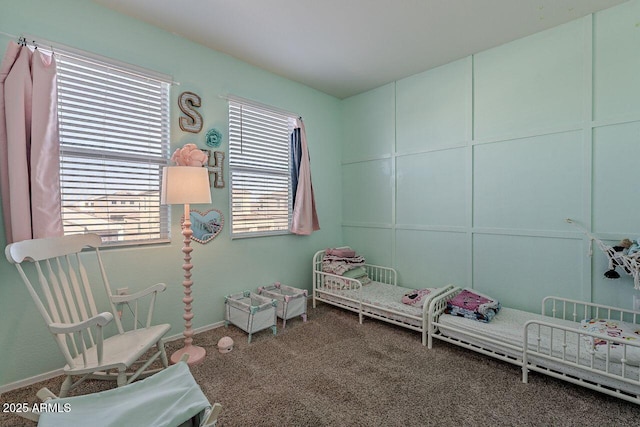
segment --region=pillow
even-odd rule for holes
[[[589,332],[622,339],[634,343],[640,344],[640,325],[625,322],[617,320],[597,318],[598,319],[586,319],[581,321],[581,328]],[[606,359],[607,353],[607,340],[589,336],[583,336],[584,340],[588,347],[589,351],[594,353],[597,358]],[[626,365],[640,366],[640,347],[626,346]],[[623,356],[623,345],[611,342],[609,356],[611,361],[620,363]]]
[[[345,271],[343,274],[344,277],[355,279],[365,276],[367,276],[367,273],[365,268],[361,266]]]
[[[434,290],[431,288],[426,288],[428,289],[413,290],[407,293],[402,297],[401,302],[405,304],[419,307],[423,307],[424,303],[428,300],[427,296]]]
[[[343,277],[354,279],[360,281],[362,285],[365,285],[371,283],[371,279],[369,278],[365,268],[361,266],[347,271],[343,273]]]

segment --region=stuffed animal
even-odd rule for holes
[[[431,293],[432,289],[422,289],[418,290],[413,290],[407,293],[402,297],[401,302],[405,304],[418,306],[421,307],[423,306],[426,300],[425,296],[427,296]]]
[[[636,257],[640,256],[640,239],[636,239],[635,241],[632,241],[632,243],[628,249],[627,254],[628,256],[632,256]]]

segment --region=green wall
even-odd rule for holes
[[[182,132],[178,125],[177,96],[183,91],[193,91],[202,97],[202,106],[199,110],[204,119],[204,130],[216,127],[225,137],[221,150],[228,152],[227,102],[220,95],[232,94],[298,113],[305,118],[319,219],[322,229],[311,236],[285,236],[230,240],[228,224],[217,238],[204,246],[194,242],[193,261],[194,329],[223,321],[224,296],[278,280],[296,287],[311,289],[311,259],[317,249],[341,244],[341,223],[337,212],[341,212],[340,175],[325,172],[340,168],[340,100],[251,66],[232,58],[84,0],[16,0],[1,2],[0,31],[13,35],[27,34],[171,75],[181,85],[172,87],[172,150],[192,141],[204,149],[204,131],[197,135]],[[0,269],[0,387],[60,368],[65,363],[13,267],[2,256]],[[107,250],[103,255],[114,287],[128,286],[132,292],[157,282],[166,282],[169,288],[158,301],[156,320],[172,324],[170,335],[180,335],[183,329],[182,246],[179,223],[183,208],[177,205],[172,212],[172,244]],[[228,222],[229,214],[228,188],[212,190],[213,205],[192,206],[204,210],[210,207],[220,209]],[[0,52],[2,56],[11,37],[0,35]],[[6,245],[4,234],[0,230],[0,248]],[[98,308],[107,309],[106,300],[100,299]]]
[[[345,140],[342,151],[344,241],[366,254],[371,262],[396,266],[401,282],[408,287],[440,286],[450,283],[488,293],[511,306],[539,312],[541,298],[550,294],[589,300],[631,308],[633,285],[630,275],[613,282],[602,278],[607,265],[604,255],[595,248],[593,258],[588,257],[589,241],[575,228],[563,221],[571,217],[611,244],[625,237],[640,239],[638,218],[640,186],[633,172],[640,157],[640,4],[637,0],[477,54],[342,101]]]

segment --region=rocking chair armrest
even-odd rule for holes
[[[113,303],[125,303],[139,299],[153,293],[157,293],[165,291],[167,287],[165,283],[158,283],[156,284],[136,293],[124,295],[112,295],[111,299]]]
[[[70,324],[55,323],[49,324],[49,329],[52,333],[57,334],[64,334],[77,332],[82,331],[94,326],[103,326],[107,324],[113,320],[113,314],[107,312],[103,312],[84,321]]]

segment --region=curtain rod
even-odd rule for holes
[[[301,115],[282,109],[265,104],[259,102],[233,95],[228,94],[226,95],[219,95],[219,98],[223,99],[258,108],[270,111],[273,111],[292,118],[297,118],[302,119]]]
[[[90,52],[51,41],[27,34],[23,34],[21,37],[29,45],[36,47],[40,46],[45,47],[49,47],[51,51],[55,53],[72,57],[75,56],[80,57],[83,59],[88,59],[98,65],[109,67],[118,66],[127,70],[133,70],[158,81],[174,85],[179,85],[179,82],[175,82],[172,76],[122,61],[100,55]]]
[[[56,54],[70,56],[79,56],[90,61],[102,66],[108,67],[119,66],[125,69],[129,69],[146,75],[155,80],[174,85],[180,85],[180,83],[173,80],[173,76],[169,75],[121,61],[99,55],[79,49],[71,47],[34,36],[26,34],[20,36],[0,31],[1,34],[14,39],[19,43],[23,42],[27,45],[32,46],[36,48],[40,46]]]

